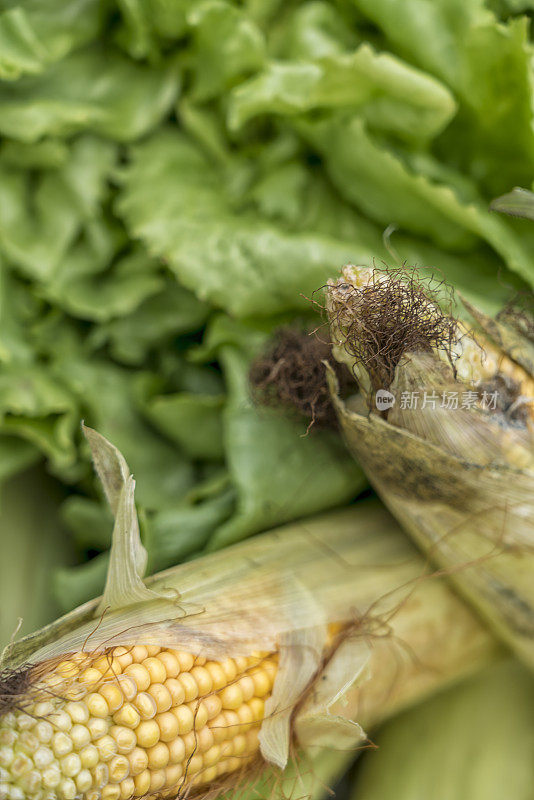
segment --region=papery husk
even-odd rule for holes
[[[294,737],[316,746],[342,744],[342,749],[358,746],[366,738],[361,723],[369,724],[418,697],[481,667],[499,653],[492,637],[446,585],[433,578],[389,514],[375,500],[361,502],[354,507],[287,526],[166,571],[140,584],[147,595],[139,601],[139,585],[143,566],[129,470],[104,439],[90,431],[92,447],[111,455],[116,517],[108,583],[104,597],[87,604],[3,651],[3,666],[11,668],[56,659],[74,651],[94,652],[117,645],[153,644],[183,650],[212,659],[269,651],[279,652],[279,667],[260,734],[261,754],[266,761],[279,767],[286,766]],[[123,560],[129,561],[118,584],[113,583]]]
[[[462,593],[485,617],[499,635],[532,667],[534,663],[534,484],[532,433],[528,426],[514,426],[479,409],[403,408],[398,401],[384,418],[370,409],[369,399],[361,395],[342,400],[333,370],[327,370],[330,390],[345,440],[383,501],[424,553],[450,576]],[[449,389],[460,391],[472,388],[457,381],[452,367],[433,354],[407,352],[396,369],[394,379],[389,389],[399,399],[403,391],[420,390],[420,394]],[[528,373],[533,361],[528,342],[508,325],[491,320],[470,307],[483,330]],[[339,343],[340,335],[334,318],[334,333],[339,357],[350,367],[350,358]]]
[[[534,342],[523,335],[517,328],[498,319],[493,319],[469,303],[464,297],[460,296],[463,304],[473,318],[484,332],[500,347],[502,351],[508,354],[512,360],[521,365],[530,375],[534,377]]]
[[[356,778],[351,796],[355,800],[485,800],[531,800],[534,781],[534,725],[532,719],[532,709],[534,701],[534,678],[519,662],[504,661],[489,668],[461,685],[440,693],[425,703],[409,710],[386,724],[373,738],[378,748],[365,754]]]

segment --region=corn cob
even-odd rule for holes
[[[259,654],[216,662],[167,648],[138,646],[110,648],[95,657],[79,651],[52,665],[42,664],[28,677],[32,688],[20,705],[0,718],[0,766],[11,779],[0,783],[0,796],[12,800],[38,800],[42,797],[69,800],[82,796],[90,800],[124,800],[152,793],[175,794],[181,784],[195,786],[208,783],[243,766],[257,754],[259,728],[264,715],[265,700],[270,696],[277,669],[277,655]]]
[[[392,711],[476,669],[496,656],[495,644],[475,618],[443,584],[429,578],[422,563],[386,513],[375,502],[267,534],[139,583],[139,543],[129,476],[122,481],[110,463],[115,454],[102,442],[100,470],[117,517],[109,576],[115,575],[117,553],[125,559],[119,585],[108,582],[103,600],[86,604],[42,631],[7,648],[0,683],[0,800],[130,800],[136,797],[182,797],[219,791],[226,780],[257,763],[285,766],[292,738],[306,746],[342,741],[352,747],[366,736],[358,723],[372,724]]]
[[[336,409],[347,443],[387,506],[426,553],[449,572],[461,591],[486,617],[495,629],[531,667],[534,663],[534,595],[532,579],[534,568],[534,361],[532,344],[506,325],[489,319],[466,303],[481,328],[476,331],[439,312],[410,275],[390,277],[367,268],[345,267],[341,279],[330,283],[327,303],[336,358],[348,366],[358,383],[353,397],[340,398],[332,375],[329,379]],[[499,386],[512,386],[516,400],[510,408],[488,409],[480,395],[488,380]],[[377,413],[375,402],[379,387],[389,392],[390,409]],[[417,339],[418,333],[436,329],[426,323],[436,321],[443,326],[436,341]],[[410,406],[401,399],[412,394],[433,398],[432,404]],[[447,407],[442,398],[467,394],[470,404]],[[378,387],[375,378],[383,364],[390,382]],[[373,306],[362,310],[369,285]],[[511,416],[514,406],[521,411],[519,418]]]

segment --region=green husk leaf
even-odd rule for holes
[[[60,485],[46,474],[42,464],[32,466],[28,469],[19,452],[6,453],[7,441],[15,445],[20,442],[10,440],[2,439],[1,458],[2,470],[0,494],[0,525],[3,550],[10,556],[0,559],[0,650],[4,647],[15,633],[19,619],[23,620],[20,632],[26,634],[39,628],[57,617],[58,607],[50,587],[50,572],[56,568],[71,563],[74,557],[59,519],[58,509],[64,493]],[[9,467],[14,472],[16,467],[18,473],[9,475]],[[11,459],[9,464],[4,460],[4,456]],[[18,458],[15,465],[15,453]]]
[[[353,800],[423,800],[430,797],[440,800],[472,800],[479,797],[489,800],[498,800],[505,796],[520,800],[530,799],[534,772],[531,755],[534,744],[534,732],[531,715],[534,692],[532,676],[517,663],[505,660],[459,686],[439,694],[425,703],[405,712],[385,725],[373,737],[378,749],[364,755],[352,794]]]

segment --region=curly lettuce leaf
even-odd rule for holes
[[[253,117],[266,114],[295,115],[318,109],[339,108],[356,108],[371,127],[397,135],[410,141],[421,141],[434,137],[450,122],[456,111],[456,104],[450,91],[441,83],[432,77],[387,53],[378,53],[368,44],[363,44],[351,53],[338,53],[310,61],[271,61],[263,72],[234,89],[229,98],[228,123],[230,130],[237,130]]]
[[[52,278],[45,285],[43,295],[76,318],[105,322],[129,315],[137,309],[143,302],[157,293],[164,285],[163,275],[158,274],[159,264],[148,257],[146,253],[138,249],[121,257],[106,269],[108,260],[95,258],[94,248],[78,245],[65,256]],[[99,267],[105,269],[104,273],[94,274]]]
[[[173,277],[165,276],[165,284],[162,290],[146,299],[131,313],[101,325],[93,332],[92,341],[96,347],[108,343],[114,358],[127,364],[142,364],[151,351],[158,351],[181,335],[200,331],[208,318],[210,311],[209,307],[201,302],[195,295],[176,283]]]
[[[196,59],[192,89],[192,98],[198,102],[203,102],[217,96],[231,87],[234,83],[261,68],[265,58],[265,40],[261,31],[245,12],[224,0],[203,0],[193,6],[187,19],[192,31],[192,56]]]
[[[69,387],[75,396],[87,423],[94,426],[123,452],[137,481],[136,497],[141,506],[150,509],[171,507],[194,485],[195,473],[190,460],[175,446],[161,436],[144,420],[140,409],[141,403],[139,381],[143,377],[106,361],[98,359],[74,359],[67,356],[59,360],[55,367],[55,372]]]
[[[481,197],[477,197],[475,186],[471,196],[464,202],[450,185],[432,181],[423,174],[412,172],[396,154],[374,139],[360,118],[335,117],[316,124],[302,123],[300,128],[323,156],[331,178],[345,197],[385,226],[390,223],[402,230],[430,238],[444,249],[467,250],[484,241],[500,255],[507,267],[534,285],[534,268],[531,255],[534,238],[526,233],[519,237],[506,221],[491,214]]]
[[[224,403],[224,395],[205,395],[181,392],[174,394],[156,396],[147,403],[146,414],[156,428],[160,430],[172,441],[176,442],[191,459],[222,460],[224,456],[222,419],[221,414]]]
[[[53,276],[72,245],[85,233],[92,252],[88,260],[89,270],[94,270],[103,258],[109,257],[116,245],[116,235],[108,225],[98,224],[101,219],[101,206],[107,199],[109,192],[107,183],[116,155],[116,145],[91,136],[84,136],[76,140],[70,148],[68,159],[56,170],[43,170],[38,173],[23,169],[14,169],[0,160],[0,250],[28,277],[45,282]]]
[[[44,136],[67,136],[79,131],[91,131],[119,141],[129,141],[145,134],[165,118],[176,99],[179,86],[178,68],[174,61],[159,67],[141,67],[128,60],[112,49],[95,46],[72,54],[35,77],[26,77],[14,83],[0,85],[0,134],[26,142],[35,142]]]
[[[189,9],[194,6],[195,0],[118,0],[117,5],[123,17],[124,26],[118,33],[117,39],[121,45],[133,58],[140,59],[148,57],[156,58],[162,45],[169,40],[178,39],[187,31],[187,25],[186,20]]]
[[[355,6],[381,29],[389,45],[403,57],[445,82],[460,100],[460,113],[457,121],[445,138],[443,146],[452,161],[484,182],[492,195],[505,191],[514,185],[530,182],[534,161],[534,130],[532,124],[532,46],[530,40],[527,17],[512,19],[506,23],[500,22],[482,0],[390,0],[352,0]]]
[[[305,307],[308,302],[301,295],[311,293],[325,282],[330,273],[349,260],[371,260],[376,251],[365,240],[346,242],[309,232],[291,233],[249,211],[235,212],[226,194],[222,177],[192,142],[176,131],[168,128],[134,148],[130,165],[123,172],[123,183],[116,207],[133,237],[141,239],[151,254],[166,258],[169,267],[183,284],[195,292],[197,296],[238,316],[258,314],[265,316],[292,308]]]
[[[17,435],[37,448],[49,458],[54,468],[58,470],[67,470],[75,465],[77,457],[74,441],[74,431],[78,428],[79,420],[77,404],[73,395],[65,384],[60,382],[42,365],[5,364],[0,372],[0,431],[12,435]]]
[[[0,14],[0,80],[14,80],[24,75],[39,74],[50,64],[61,59],[74,49],[90,41],[101,32],[105,7],[97,0],[49,0],[45,3],[40,0],[24,0],[24,4],[11,1],[2,3],[3,8]]]

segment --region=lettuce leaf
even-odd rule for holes
[[[196,63],[191,94],[196,102],[208,100],[231,88],[235,82],[262,67],[265,57],[265,40],[263,34],[246,13],[224,0],[203,0],[192,7],[187,19],[188,23],[192,30],[192,50]]]
[[[44,136],[65,136],[81,130],[95,132],[119,141],[127,141],[143,135],[160,122],[168,113],[177,95],[179,85],[177,64],[173,62],[156,68],[140,67],[108,48],[94,46],[74,53],[50,67],[43,74],[22,79],[14,83],[0,85],[0,134],[27,142],[35,142]]]
[[[117,202],[117,210],[125,221],[132,236],[141,238],[151,254],[165,258],[179,280],[200,297],[239,316],[258,314],[265,316],[292,308],[305,307],[308,302],[301,294],[310,294],[325,282],[326,278],[347,260],[370,260],[376,252],[364,241],[345,242],[308,232],[290,233],[249,211],[235,212],[226,196],[222,178],[194,144],[178,132],[169,129],[159,133],[134,149],[131,163],[122,173],[123,186]]]
[[[439,245],[455,250],[472,250],[478,237],[487,242],[503,259],[509,268],[534,285],[534,267],[531,256],[534,239],[532,235],[517,236],[507,222],[490,213],[473,185],[469,199],[463,201],[451,186],[432,181],[422,174],[414,174],[395,153],[380,145],[367,131],[361,119],[338,117],[315,124],[303,124],[301,128],[322,154],[333,181],[346,198],[383,224],[392,224],[402,230],[431,238]]]
[[[532,124],[532,46],[529,40],[528,21],[525,17],[510,20],[505,24],[499,21],[482,0],[405,0],[401,3],[391,0],[351,0],[357,7],[382,30],[388,44],[403,57],[445,82],[460,101],[459,119],[445,138],[444,147],[448,157],[483,182],[491,194],[503,192],[515,184],[525,183],[525,173],[532,174],[534,155],[534,132]]]
[[[288,115],[301,114],[315,109],[342,108],[357,109],[371,127],[383,130],[409,140],[419,141],[435,137],[450,122],[456,111],[456,104],[450,91],[440,82],[387,53],[377,53],[369,44],[363,44],[351,53],[327,55],[313,61],[270,62],[265,71],[234,89],[230,96],[228,114],[228,125],[231,130],[237,130],[254,116],[267,114]]]
[[[251,359],[265,343],[271,323],[260,326],[250,321],[238,323],[226,317],[218,317],[212,324],[208,339],[211,348],[215,348],[223,365],[228,391],[228,401],[223,417],[225,450],[229,472],[237,493],[237,505],[234,515],[213,534],[207,546],[211,550],[221,548],[261,530],[347,502],[365,488],[366,481],[359,467],[351,464],[338,435],[333,431],[307,430],[307,421],[290,418],[283,411],[255,405],[251,400],[248,376]]]
[[[0,80],[14,80],[25,74],[39,74],[50,64],[64,57],[72,50],[90,41],[98,35],[102,29],[104,5],[96,0],[47,0],[46,4],[39,0],[25,0],[24,3],[3,2],[0,17]]]

